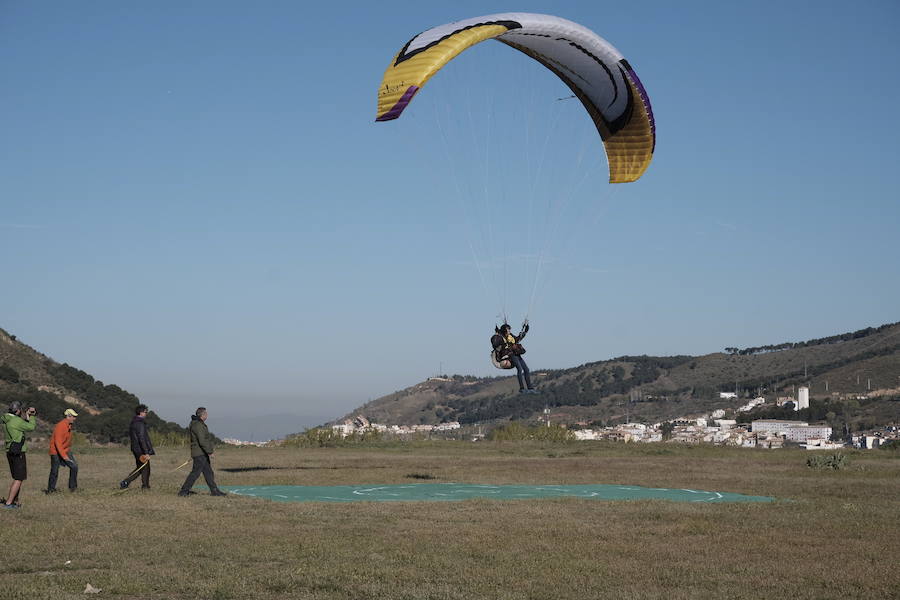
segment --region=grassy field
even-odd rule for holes
[[[424,442],[369,448],[297,449],[221,449],[214,460],[222,485],[279,484],[321,485],[403,483],[422,480],[501,484],[610,483],[737,492],[780,498],[771,504],[691,504],[656,501],[611,502],[573,499],[399,503],[277,503],[242,497],[175,496],[186,470],[172,471],[187,458],[184,449],[163,450],[153,461],[152,491],[114,489],[133,464],[127,450],[87,449],[79,453],[81,492],[44,496],[49,459],[36,449],[29,453],[30,478],[25,484],[21,510],[0,512],[4,551],[0,561],[0,598],[82,598],[86,583],[103,590],[96,597],[163,598],[471,599],[476,598],[897,598],[900,581],[900,454],[880,451],[850,453],[850,466],[837,472],[808,469],[806,452],[797,450],[762,451],[665,445]]]

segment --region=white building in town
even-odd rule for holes
[[[809,387],[800,387],[798,390],[798,400],[795,406],[795,410],[805,409],[809,408]]]
[[[460,429],[462,427],[458,421],[453,421],[451,422],[447,422],[439,424],[434,427],[434,431],[448,431]]]
[[[879,447],[882,443],[882,438],[874,436],[867,435],[865,436],[860,436],[860,440],[859,447],[863,449],[875,449]]]
[[[843,442],[835,442],[825,439],[808,438],[805,443],[801,443],[800,447],[805,449],[812,450],[837,449],[844,447]]]
[[[352,423],[346,422],[345,423],[334,425],[332,425],[332,430],[339,434],[343,438],[353,434],[356,428]]]
[[[757,420],[752,422],[751,426],[751,430],[758,435],[765,435],[772,434],[783,436],[786,441],[801,442],[805,442],[809,439],[830,439],[832,432],[832,427],[825,425],[810,425],[806,422],[777,420]]]
[[[789,428],[785,433],[785,438],[787,441],[800,442],[806,442],[810,439],[830,439],[832,432],[832,427],[825,425],[803,425]]]
[[[809,423],[797,421],[773,420],[756,420],[751,423],[751,431],[754,433],[769,433],[784,434],[788,428],[798,426],[807,426]]]
[[[737,409],[738,412],[748,412],[752,410],[752,409],[765,403],[765,397],[758,397],[751,400],[746,404],[742,406]]]

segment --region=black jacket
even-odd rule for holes
[[[506,338],[499,333],[495,333],[491,338],[491,343],[498,359],[511,355],[521,355],[525,353],[525,349],[520,343],[527,333],[529,328],[524,325],[518,336],[513,336],[516,341],[511,345]]]
[[[129,429],[129,433],[131,445],[131,451],[137,456],[146,454],[151,455],[155,454],[144,418],[136,415],[132,420]]]

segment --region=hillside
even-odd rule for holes
[[[134,395],[115,385],[107,385],[84,372],[65,363],[61,364],[21,342],[15,337],[0,328],[0,407],[4,410],[11,401],[19,400],[37,409],[38,427],[33,439],[47,435],[54,424],[61,418],[65,408],[74,408],[79,414],[76,429],[98,443],[121,442],[127,434],[128,425],[140,400]],[[151,411],[146,418],[152,430],[162,433],[186,431],[177,424],[164,421]]]
[[[900,322],[819,339],[745,349],[727,348],[726,352],[697,356],[625,356],[562,370],[533,371],[532,378],[541,394],[519,396],[514,375],[491,378],[460,376],[434,378],[367,403],[346,417],[362,414],[373,422],[388,424],[431,424],[457,420],[462,423],[487,423],[508,420],[536,420],[549,407],[553,421],[572,424],[580,422],[622,423],[627,419],[651,423],[722,408],[731,414],[750,397],[765,396],[771,406],[778,397],[794,397],[797,386],[809,386],[812,409],[799,417],[816,420],[828,417],[837,427],[845,424],[855,429],[877,424],[900,421]],[[720,400],[719,392],[738,392],[738,399]]]

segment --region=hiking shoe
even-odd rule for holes
[[[210,492],[211,497],[212,496],[225,496],[229,495],[227,493],[217,489]]]
[[[193,491],[179,491],[177,495],[181,497],[184,497],[197,494]]]
[[[130,483],[125,480],[121,480],[123,481],[120,481],[119,486],[120,489],[127,489]]]

